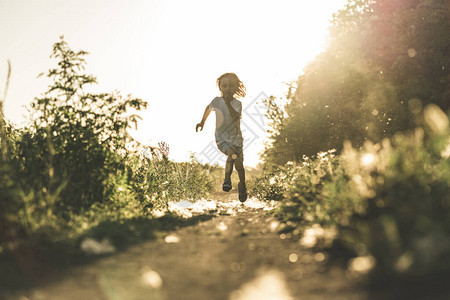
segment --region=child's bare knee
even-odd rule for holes
[[[228,160],[235,161],[238,157],[236,153],[231,149],[230,148],[226,150],[226,153],[228,157]]]

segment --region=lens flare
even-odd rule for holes
[[[362,156],[361,161],[362,165],[367,167],[373,165],[373,164],[375,161],[375,157],[374,155],[370,153],[367,153]]]

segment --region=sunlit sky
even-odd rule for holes
[[[49,58],[52,46],[63,34],[71,49],[88,51],[86,71],[98,79],[97,91],[108,92],[118,90],[124,95],[130,94],[149,102],[149,108],[141,114],[142,120],[134,136],[143,143],[156,146],[159,141],[166,141],[170,147],[170,158],[176,161],[188,160],[190,152],[196,153],[199,159],[204,162],[211,158],[202,154],[214,140],[214,114],[210,116],[202,132],[196,133],[195,126],[200,120],[207,104],[220,93],[215,84],[216,78],[226,72],[235,72],[247,87],[247,96],[242,99],[244,110],[251,111],[249,105],[262,92],[267,95],[282,96],[287,92],[286,83],[294,81],[302,72],[303,67],[322,50],[326,42],[327,28],[333,13],[344,6],[345,0],[320,0],[238,1],[193,0],[189,1],[135,0],[120,1],[106,0],[0,0],[0,92],[3,96],[7,67],[7,59],[11,60],[12,74],[5,106],[5,116],[16,124],[23,124],[27,112],[25,106],[47,89],[48,82],[36,75],[47,70],[55,63]],[[252,139],[247,138],[244,132],[245,166],[255,166],[258,162],[258,154],[263,148],[264,132],[252,122],[250,113],[243,115],[242,123],[253,129]]]

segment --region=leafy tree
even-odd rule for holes
[[[299,160],[304,155],[312,156],[318,152],[334,148],[341,151],[344,140],[350,140],[355,146],[361,146],[365,140],[378,141],[398,131],[410,129],[417,125],[422,107],[430,103],[435,103],[445,111],[449,108],[448,99],[450,95],[449,82],[449,10],[444,0],[414,0],[402,1],[380,0],[355,0],[348,2],[346,6],[335,15],[330,29],[329,44],[326,50],[304,69],[304,74],[298,78],[297,88],[285,110],[287,115],[282,125],[277,128],[271,146],[266,149],[264,159],[281,165],[290,160]]]
[[[72,51],[62,36],[60,41],[54,44],[51,57],[57,59],[57,66],[49,70],[46,75],[52,82],[46,92],[32,102],[30,111],[33,118],[33,125],[24,132],[19,144],[19,153],[16,163],[24,176],[21,184],[31,190],[42,190],[44,195],[59,195],[60,205],[68,207],[77,211],[94,203],[105,201],[114,190],[113,177],[124,175],[125,171],[124,157],[129,151],[126,145],[133,141],[127,130],[132,124],[136,125],[138,117],[128,110],[138,111],[147,106],[146,102],[130,96],[122,97],[118,92],[97,94],[86,92],[86,86],[96,83],[95,77],[83,73],[85,66],[85,51]],[[40,174],[39,178],[30,178],[30,174]]]

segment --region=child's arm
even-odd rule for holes
[[[206,120],[208,117],[211,111],[210,105],[208,105],[205,110],[202,118],[201,122],[196,125],[196,132],[198,132],[199,127],[201,132],[202,130]]]
[[[225,100],[225,102],[227,106],[232,118],[235,119],[239,119],[241,114],[239,113],[241,112],[236,111],[231,105],[231,101],[229,101]]]

